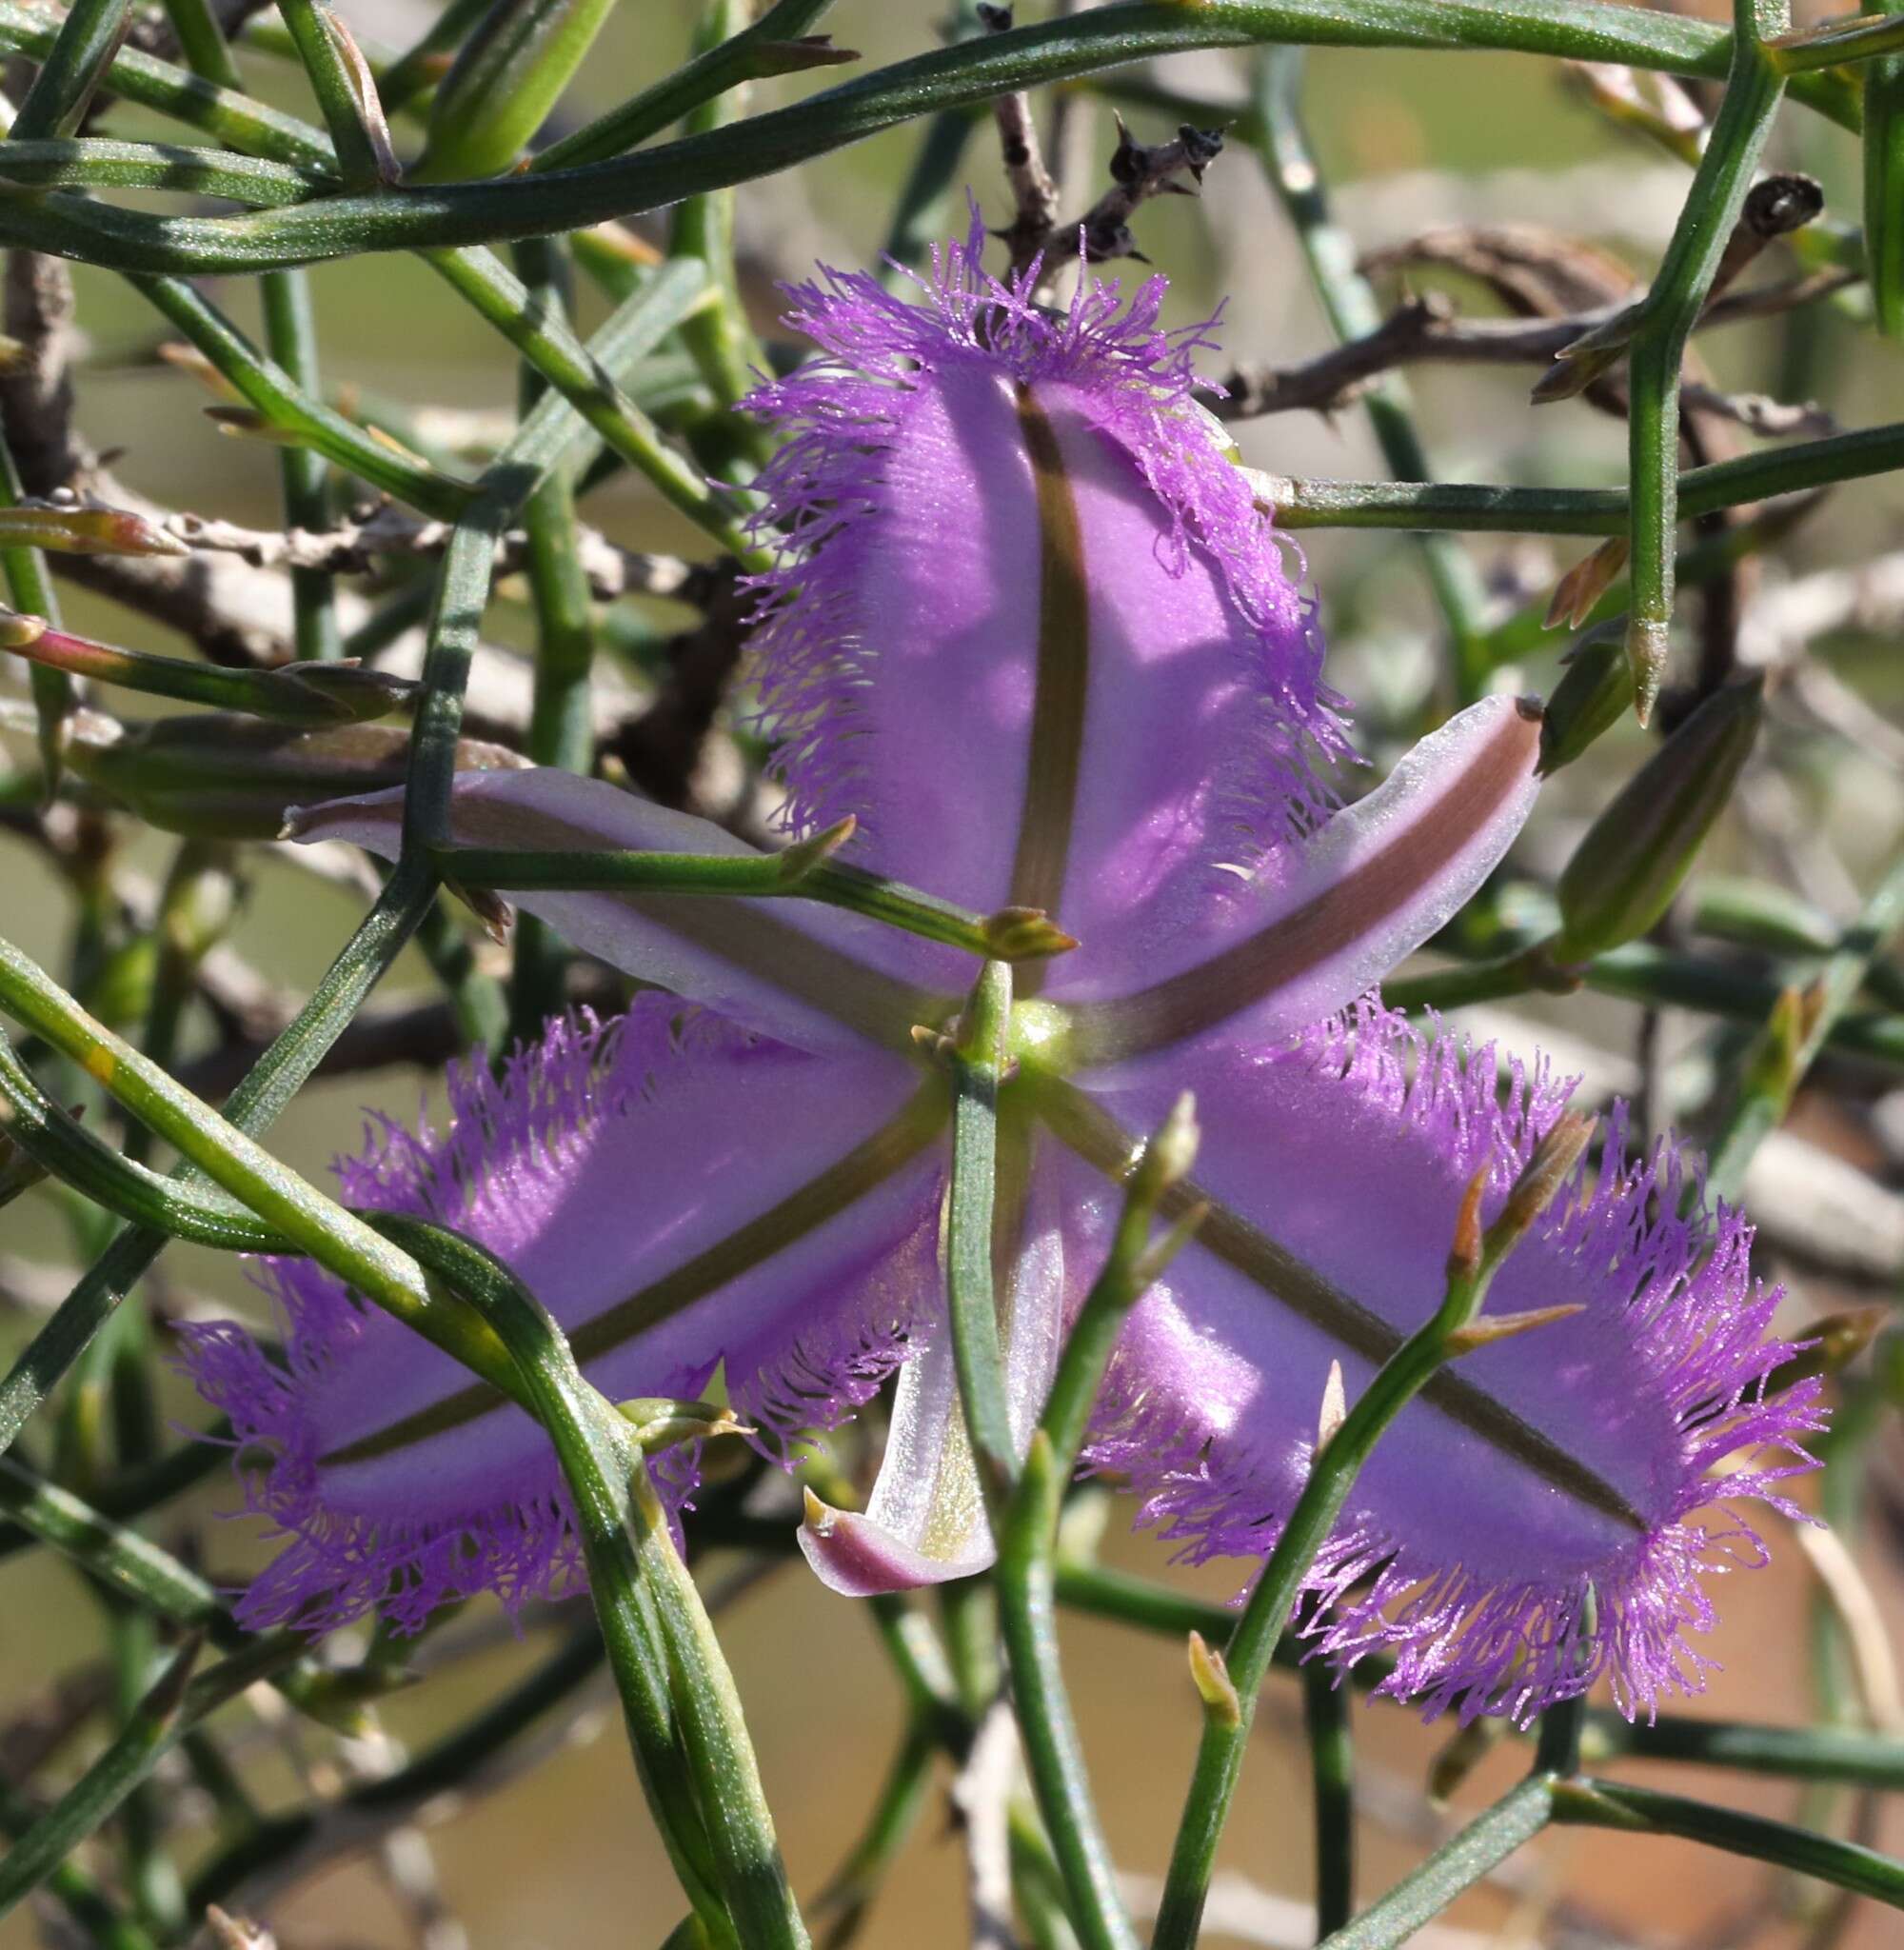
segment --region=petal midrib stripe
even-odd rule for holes
[[[842,1213],[917,1157],[943,1128],[950,1115],[949,1093],[942,1079],[934,1078],[919,1090],[896,1115],[823,1171],[732,1233],[573,1330],[568,1341],[578,1363],[586,1363],[621,1346],[763,1264]],[[486,1383],[474,1383],[319,1458],[319,1467],[343,1467],[369,1462],[469,1423],[508,1404],[506,1399]]]
[[[1187,970],[1123,997],[1073,1005],[1068,1047],[1077,1065],[1086,1067],[1151,1051],[1207,1030],[1329,961],[1407,902],[1410,894],[1446,870],[1525,780],[1532,754],[1528,719],[1509,714],[1457,780],[1420,818],[1406,823],[1395,838],[1302,905]]]
[[[1188,1178],[1170,1189],[1160,1206],[1160,1217],[1173,1221],[1200,1204],[1208,1207],[1195,1242],[1249,1280],[1277,1303],[1320,1329],[1345,1349],[1378,1366],[1402,1344],[1404,1334]],[[1418,1398],[1577,1502],[1640,1533],[1651,1527],[1624,1494],[1494,1396],[1444,1366],[1422,1388]],[[1040,1080],[1038,1107],[1056,1135],[1086,1162],[1114,1179],[1122,1178],[1134,1152],[1131,1140],[1115,1120],[1074,1086],[1058,1080]]]
[[[1027,742],[1025,776],[1010,885],[1010,903],[1057,914],[1069,862],[1084,737],[1089,674],[1089,592],[1081,523],[1057,432],[1026,386],[1017,391],[1017,409],[1033,473],[1040,543],[1040,578],[1033,707]],[[1036,994],[1044,977],[1043,964],[1033,962],[1019,970],[1020,995]]]

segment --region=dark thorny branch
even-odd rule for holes
[[[1221,130],[1182,124],[1174,139],[1155,146],[1138,143],[1120,116],[1115,116],[1119,140],[1109,165],[1110,186],[1073,226],[1059,222],[1059,188],[1045,162],[1027,96],[1021,92],[1001,96],[994,104],[1004,165],[1014,202],[1013,223],[998,233],[1008,247],[1011,273],[1021,275],[1041,256],[1064,255],[1070,237],[1079,238],[1084,261],[1094,263],[1127,257],[1147,263],[1130,232],[1130,217],[1143,202],[1162,194],[1195,195],[1223,142]],[[1006,32],[1013,25],[1012,8],[982,5],[977,10],[982,26],[990,32]]]
[[[1407,294],[1378,328],[1292,367],[1240,365],[1223,377],[1219,417],[1238,420],[1288,410],[1332,411],[1348,404],[1379,374],[1411,364],[1534,364],[1549,367],[1585,335],[1608,327],[1631,308],[1631,273],[1607,252],[1531,225],[1438,229],[1362,258],[1365,274],[1399,274],[1421,265],[1455,270],[1480,280],[1514,314],[1513,320],[1465,318],[1440,294]],[[1715,291],[1699,321],[1702,328],[1775,315],[1815,303],[1859,281],[1854,271],[1823,269],[1744,293],[1729,289],[1770,242],[1809,223],[1823,207],[1818,186],[1808,177],[1781,174],[1755,187],[1728,247]],[[1688,410],[1729,420],[1760,434],[1808,434],[1831,429],[1830,416],[1811,405],[1789,405],[1756,395],[1723,393],[1696,377],[1685,391]]]
[[[194,549],[233,554],[256,567],[317,569],[331,575],[364,575],[373,572],[381,561],[395,557],[435,558],[448,546],[452,524],[420,517],[387,501],[363,508],[320,533],[304,529],[262,530],[188,513],[173,514],[161,524],[166,531]],[[594,529],[578,529],[578,547],[593,596],[603,602],[631,595],[665,598],[703,607],[723,584],[723,571],[716,566],[623,548]],[[503,538],[497,556],[498,572],[517,572],[526,566],[529,547],[526,532],[517,528]]]

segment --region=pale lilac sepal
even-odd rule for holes
[[[867,1039],[892,1045],[911,1021],[936,1020],[944,1012],[936,992],[923,985],[942,965],[922,941],[857,915],[803,900],[755,901],[717,896],[503,890],[505,899],[545,919],[577,946],[638,977],[794,1046],[816,1050],[863,1047]],[[540,768],[464,776],[452,787],[451,836],[457,845],[538,850],[619,849],[697,854],[714,858],[759,858],[759,851],[707,820],[662,806],[600,780]],[[342,839],[391,859],[400,846],[402,788],[292,810],[288,834],[299,842]],[[796,987],[793,964],[803,940],[831,958]],[[855,1012],[858,982],[880,1011],[878,1028],[870,1030]]]
[[[1537,791],[1538,709],[1521,700],[1497,696],[1469,707],[1407,751],[1378,789],[1331,816],[1316,834],[1281,849],[1255,872],[1190,898],[1185,887],[1172,887],[1131,922],[1113,954],[1054,964],[1045,991],[1053,1000],[1087,1004],[1080,1028],[1092,1064],[1114,1064],[1135,1050],[1218,1038],[1227,1045],[1277,1042],[1330,1018],[1360,997],[1454,916],[1497,866],[1528,816]]]
[[[900,1374],[882,1466],[864,1514],[833,1511],[813,1499],[801,1536],[802,1546],[821,1580],[846,1596],[861,1596],[951,1581],[986,1568],[996,1557],[974,1455],[964,1426],[951,1337],[942,1318]],[[1008,1414],[1015,1446],[1021,1457],[1043,1408],[1061,1346],[1066,1312],[1063,1182],[1054,1144],[1037,1144],[1020,1246],[1001,1309]]]

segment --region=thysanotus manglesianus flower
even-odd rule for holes
[[[1090,285],[1059,315],[982,273],[979,232],[943,254],[919,306],[855,275],[798,290],[794,320],[827,355],[756,397],[790,439],[760,483],[790,546],[764,589],[756,676],[783,753],[795,828],[858,817],[850,858],[970,907],[1044,906],[1081,945],[1020,980],[1001,1144],[1002,1303],[1018,1434],[1028,1436],[1071,1308],[1100,1265],[1132,1151],[1186,1086],[1198,1099],[1206,1224],[1134,1313],[1113,1365],[1090,1453],[1190,1555],[1261,1555],[1305,1478],[1330,1362],[1357,1387],[1438,1301],[1463,1183],[1486,1165],[1496,1204],[1566,1098],[1547,1075],[1413,1029],[1373,999],[1373,984],[1452,914],[1498,862],[1534,797],[1537,714],[1504,697],[1462,712],[1352,808],[1335,812],[1310,764],[1346,750],[1310,609],[1190,386],[1201,334],[1160,330],[1160,279],[1121,310],[1115,286]],[[977,972],[969,957],[825,907],[596,894],[521,896],[585,948],[666,987],[606,1027],[560,1022],[500,1074],[460,1072],[446,1133],[387,1127],[344,1176],[350,1200],[434,1213],[501,1251],[564,1323],[595,1382],[613,1396],[697,1394],[721,1364],[732,1403],[770,1441],[846,1416],[902,1363],[885,1461],[865,1515],[833,1513],[802,1534],[820,1575],[850,1593],[943,1579],[982,1566],[990,1551],[957,1408],[938,1257],[950,1089],[910,1029],[947,1025]],[[1395,1691],[1523,1716],[1609,1672],[1628,1710],[1698,1683],[1704,1563],[1758,1550],[1730,1504],[1775,1494],[1817,1412],[1814,1383],[1761,1399],[1779,1359],[1738,1216],[1707,1211],[1675,1151],[1635,1155],[1616,1115],[1602,1152],[1497,1281],[1496,1310],[1579,1303],[1572,1319],[1482,1349],[1438,1378],[1377,1451],[1316,1574],[1329,1652],[1389,1651]],[[555,1464],[527,1419],[304,1262],[268,1269],[286,1322],[288,1372],[230,1325],[194,1330],[191,1360],[202,1389],[276,1456],[253,1495],[291,1540],[244,1602],[248,1621],[328,1622],[376,1602],[407,1627],[450,1595],[490,1586],[513,1602],[574,1579]],[[729,835],[597,782],[532,770],[465,781],[454,817],[466,844],[744,851]],[[399,806],[391,793],[318,808],[303,831],[393,850]]]

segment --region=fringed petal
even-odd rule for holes
[[[922,305],[900,301],[867,276],[833,274],[795,290],[791,322],[830,355],[760,389],[752,404],[791,437],[755,485],[769,497],[762,525],[791,534],[784,561],[764,581],[755,662],[766,726],[780,739],[793,826],[807,831],[852,812],[863,822],[866,864],[982,910],[1016,902],[1046,906],[1084,945],[1073,962],[1114,951],[1123,918],[1180,880],[1209,892],[1222,865],[1254,859],[1312,826],[1329,804],[1309,761],[1344,750],[1336,700],[1319,686],[1321,642],[1275,536],[1228,457],[1223,433],[1192,399],[1191,355],[1212,343],[1203,327],[1170,333],[1158,326],[1164,281],[1152,278],[1124,305],[1118,285],[1088,279],[1065,314],[1047,313],[980,269],[983,232],[941,252]]]
[[[1690,1167],[1668,1144],[1633,1156],[1619,1114],[1607,1126],[1603,1153],[1511,1258],[1489,1293],[1492,1314],[1577,1302],[1580,1314],[1478,1350],[1446,1372],[1514,1416],[1614,1494],[1612,1507],[1560,1484],[1450,1407],[1418,1400],[1378,1445],[1310,1581],[1327,1606],[1315,1628],[1317,1651],[1344,1662],[1378,1651],[1396,1661],[1384,1689],[1443,1709],[1529,1717],[1609,1675],[1621,1710],[1652,1712],[1662,1695],[1697,1692],[1707,1661],[1689,1642],[1714,1622],[1701,1573],[1759,1555],[1757,1541],[1732,1506],[1755,1498],[1790,1513],[1777,1484],[1811,1464],[1799,1439],[1821,1424],[1815,1383],[1763,1399],[1764,1380],[1792,1348],[1766,1336],[1776,1296],[1751,1278],[1748,1225],[1730,1208],[1707,1209]],[[1156,1064],[1157,1076],[1106,1102],[1129,1126],[1143,1128],[1177,1086],[1195,1087],[1204,1133],[1199,1184],[1398,1334],[1417,1326],[1438,1303],[1463,1183],[1488,1164],[1492,1211],[1566,1097],[1538,1066],[1497,1095],[1495,1053],[1412,1033],[1401,1019],[1367,1005],[1295,1045],[1225,1063]],[[1330,1361],[1341,1359],[1352,1402],[1373,1372],[1333,1331],[1299,1315],[1225,1229],[1210,1224],[1135,1312],[1117,1357],[1090,1456],[1096,1467],[1128,1475],[1149,1520],[1195,1559],[1266,1553],[1307,1476]]]
[[[564,1324],[587,1374],[610,1398],[698,1395],[724,1363],[729,1402],[775,1451],[797,1429],[832,1425],[865,1401],[902,1359],[935,1289],[943,1108],[903,1062],[876,1055],[817,1057],[752,1038],[718,1019],[652,994],[609,1025],[562,1021],[495,1077],[478,1065],[452,1073],[450,1124],[442,1132],[382,1124],[366,1154],[340,1167],[347,1202],[432,1218],[469,1233],[506,1260]],[[271,1461],[247,1480],[252,1505],[290,1539],[239,1606],[246,1622],[327,1628],[379,1603],[395,1625],[410,1631],[439,1603],[487,1587],[512,1604],[571,1587],[581,1575],[558,1471],[543,1432],[442,1352],[357,1300],[307,1260],[262,1264],[288,1350],[279,1369],[231,1323],[185,1328],[187,1366],[205,1396],[230,1416],[240,1446],[263,1445]],[[692,1461],[664,1469],[676,1497],[692,1487]]]
[[[911,1025],[943,1017],[945,1000],[922,985],[940,969],[961,987],[970,985],[972,961],[852,913],[806,901],[616,892],[502,891],[507,900],[548,921],[575,945],[632,974],[797,1047],[820,1050],[863,1047],[867,1041],[902,1047]],[[619,849],[694,854],[716,859],[759,857],[754,848],[707,821],[659,806],[603,781],[538,767],[460,777],[452,789],[451,834],[461,846],[555,851]],[[289,834],[299,841],[346,840],[392,859],[401,841],[402,788],[296,809]]]

